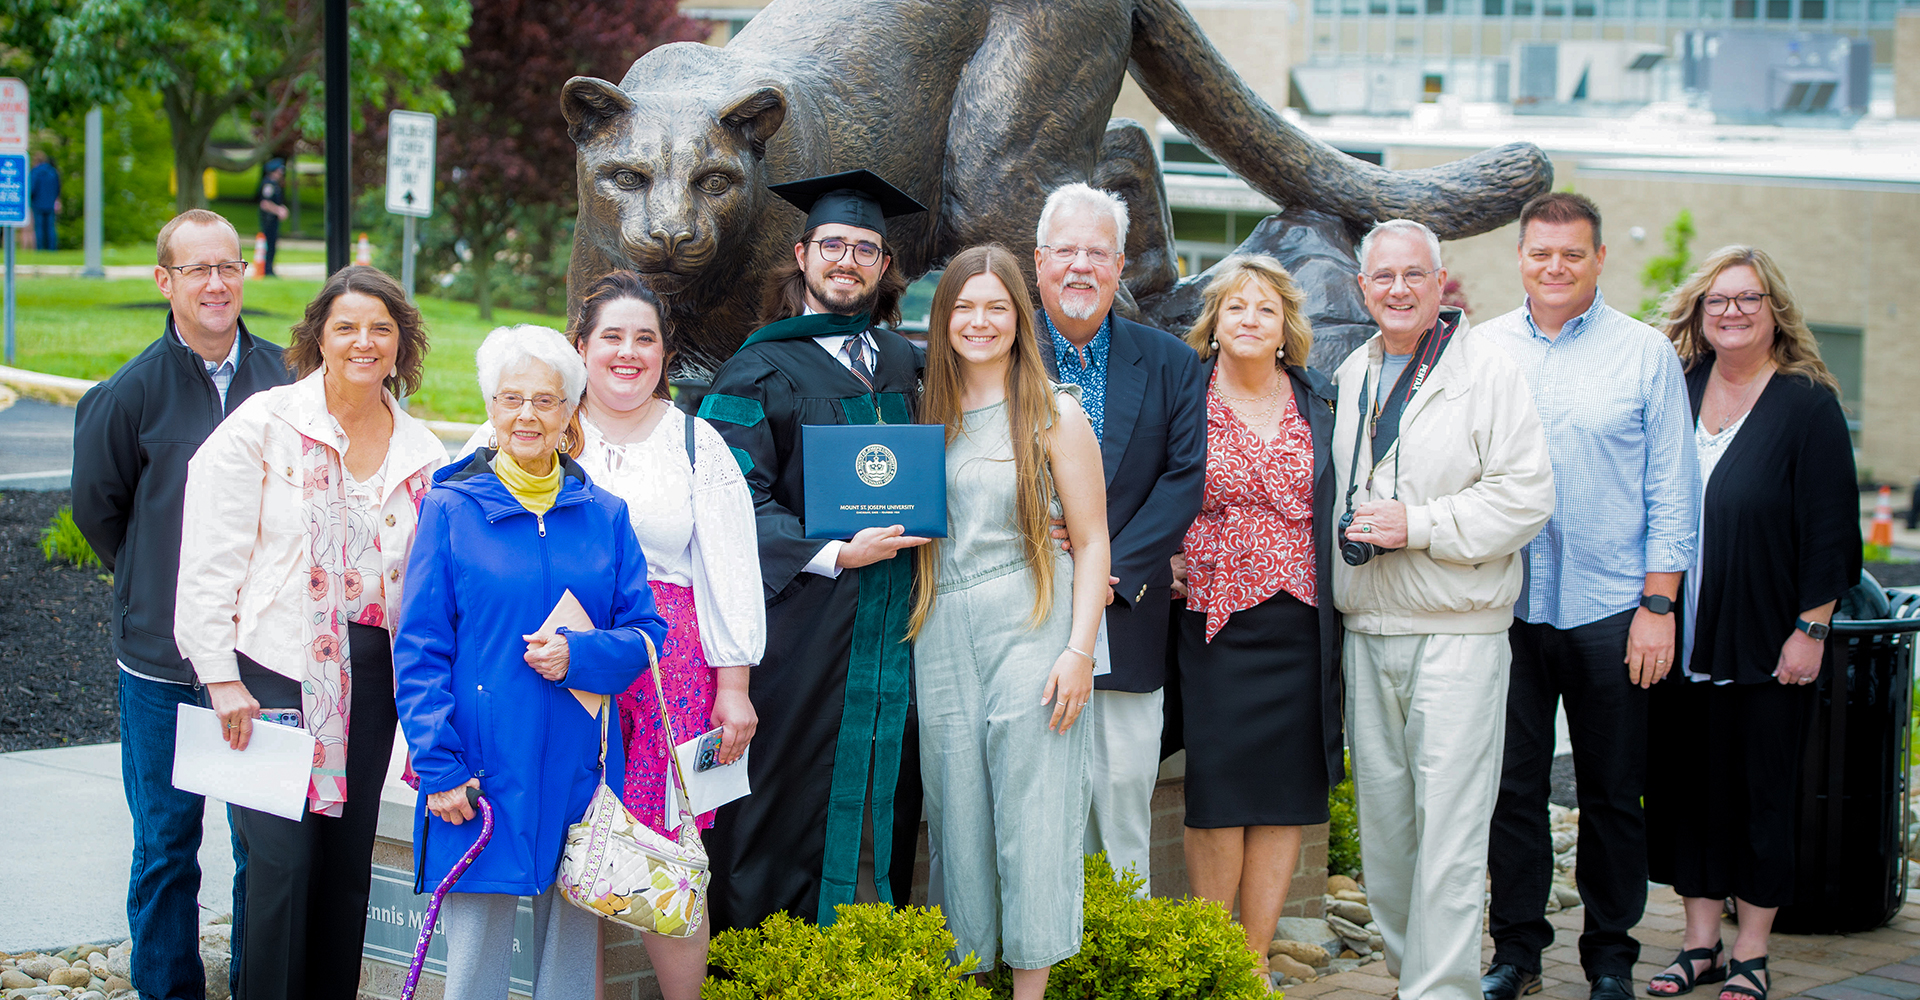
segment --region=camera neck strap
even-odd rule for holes
[[[1363,402],[1374,415],[1372,420],[1373,454],[1377,456],[1392,448],[1398,438],[1402,414],[1449,345],[1459,323],[1441,319],[1420,337],[1411,358],[1385,399],[1378,402],[1364,397]]]
[[[1350,461],[1349,484],[1344,501],[1346,511],[1350,513],[1353,508],[1353,497],[1360,484],[1357,475],[1358,462],[1362,447],[1366,445],[1367,428],[1369,421],[1366,414],[1370,414],[1373,408],[1370,401],[1371,385],[1371,370],[1363,378],[1357,403],[1363,408],[1363,414],[1356,422],[1354,447]]]

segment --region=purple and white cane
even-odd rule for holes
[[[425,915],[425,922],[399,1000],[412,1000],[430,947],[441,905],[446,894],[488,844],[494,829],[494,814],[492,804],[479,793],[477,788],[468,785],[467,792],[468,802],[479,810],[482,826],[478,837],[436,887]]]

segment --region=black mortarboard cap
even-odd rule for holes
[[[810,230],[823,224],[836,223],[859,227],[886,235],[885,218],[927,211],[925,206],[869,170],[859,169],[770,186],[769,190],[808,214],[805,228]]]

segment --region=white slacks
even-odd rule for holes
[[[1481,1000],[1479,980],[1489,829],[1501,773],[1511,652],[1507,634],[1382,636],[1347,632],[1343,662],[1361,847],[1370,907],[1384,940],[1388,971],[1398,976],[1401,1000]]]
[[[1091,726],[1092,746],[1089,769],[1092,780],[1092,801],[1084,848],[1090,854],[1105,850],[1116,874],[1130,867],[1148,881],[1137,894],[1144,899],[1151,891],[1150,854],[1153,794],[1158,779],[1163,718],[1164,689],[1144,693],[1094,690],[1081,722]]]

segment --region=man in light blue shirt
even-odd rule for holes
[[[1647,871],[1642,797],[1646,774],[1647,688],[1664,677],[1675,661],[1674,599],[1696,544],[1700,484],[1686,388],[1676,352],[1660,332],[1606,305],[1597,285],[1605,259],[1598,209],[1581,195],[1561,192],[1539,196],[1522,208],[1519,265],[1527,299],[1524,305],[1477,328],[1509,353],[1527,376],[1547,438],[1559,502],[1550,521],[1525,552],[1529,580],[1515,609],[1503,773],[1490,836],[1492,966],[1481,984],[1487,1000],[1508,1000],[1540,990],[1541,954],[1554,940],[1544,909],[1554,868],[1547,811],[1556,701],[1564,700],[1572,740],[1580,810],[1578,886],[1586,910],[1579,950],[1594,1000],[1629,1000],[1639,945],[1630,932],[1645,910]]]

